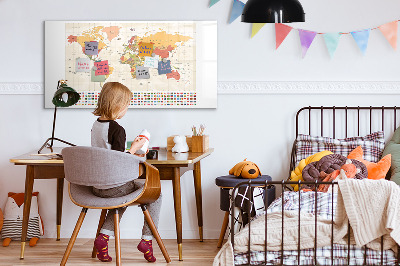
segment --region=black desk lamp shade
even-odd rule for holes
[[[58,82],[57,89],[53,97],[52,102],[53,103],[55,107],[54,112],[53,125],[52,134],[51,138],[48,138],[39,150],[38,153],[40,154],[41,151],[46,147],[50,148],[52,152],[53,151],[52,146],[53,148],[53,141],[56,140],[69,145],[71,146],[75,146],[75,145],[66,141],[54,137],[56,117],[57,107],[67,107],[71,106],[75,104],[79,101],[80,97],[79,93],[78,93],[72,88],[67,85],[65,80],[61,80],[59,81]],[[49,141],[51,141],[50,145]]]
[[[305,16],[303,8],[301,4],[298,0],[249,0],[245,5],[243,10],[242,15],[241,21],[249,23],[280,23],[301,22],[305,22]]]

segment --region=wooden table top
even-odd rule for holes
[[[161,148],[158,153],[158,160],[146,160],[149,164],[156,165],[167,165],[192,164],[197,162],[211,154],[215,149],[211,148],[204,152],[197,152],[179,153],[167,152],[166,148]],[[63,164],[62,158],[57,155],[61,153],[62,147],[54,147],[52,152],[48,149],[43,149],[42,155],[38,155],[36,150],[30,152],[10,159],[10,163],[26,165],[27,164],[50,164],[52,165]],[[54,153],[53,156],[49,154]]]

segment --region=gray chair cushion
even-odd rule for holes
[[[96,208],[102,208],[116,206],[129,202],[136,198],[143,190],[144,186],[141,188],[125,196],[112,198],[102,198],[97,196],[92,193],[92,187],[88,186],[84,186],[70,183],[70,195],[73,200],[78,204],[83,206],[87,206]],[[138,180],[134,182],[145,182],[145,180]]]

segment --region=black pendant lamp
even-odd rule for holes
[[[249,23],[282,23],[301,22],[305,22],[305,14],[303,8],[301,4],[298,0],[249,0],[245,5],[243,11],[241,21]]]

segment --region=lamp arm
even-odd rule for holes
[[[53,143],[55,131],[56,118],[57,106],[55,106],[54,113],[53,121],[52,134],[51,139],[51,143],[49,147],[51,148],[53,147]]]

